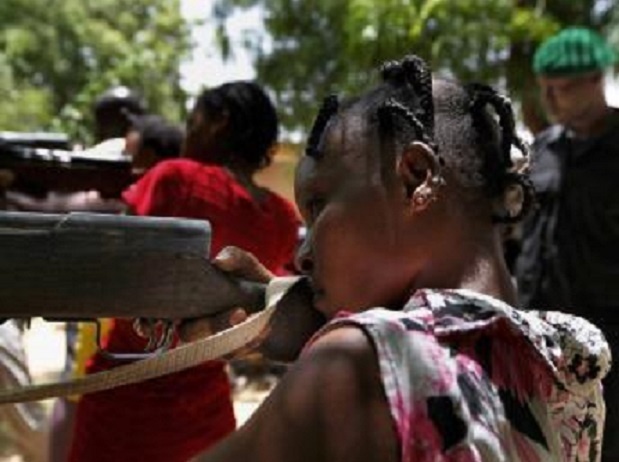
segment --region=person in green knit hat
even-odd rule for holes
[[[539,206],[522,227],[522,250],[515,266],[521,306],[539,309],[561,309],[588,318],[602,329],[610,344],[614,358],[619,358],[619,200],[617,182],[619,175],[619,111],[608,104],[605,95],[604,77],[607,70],[617,62],[617,53],[597,32],[581,27],[570,27],[549,38],[535,52],[533,66],[541,92],[542,104],[554,125],[535,136],[531,177],[537,191]],[[606,426],[602,461],[619,461],[619,367],[615,367],[607,377],[604,385],[607,410]]]

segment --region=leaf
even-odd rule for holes
[[[47,0],[1,0],[0,5],[0,22],[7,26],[0,35],[0,56],[4,57],[3,64],[8,70],[0,75],[10,75],[11,84],[0,83],[0,88],[12,88],[13,100],[4,100],[0,112],[0,130],[12,127],[22,130],[51,129],[66,131],[77,141],[91,142],[92,105],[97,96],[113,84],[123,84],[134,88],[144,95],[149,104],[149,110],[177,121],[185,115],[185,102],[178,77],[180,64],[191,49],[190,26],[180,13],[179,0],[56,0],[51,3]],[[19,102],[27,100],[28,110]],[[24,116],[11,117],[16,112]]]
[[[247,44],[257,70],[257,78],[275,94],[284,126],[291,132],[307,131],[323,96],[331,92],[354,92],[367,86],[374,76],[373,71],[382,61],[398,58],[407,53],[416,53],[430,62],[435,71],[464,80],[482,80],[502,87],[506,86],[516,101],[535,86],[530,63],[536,44],[566,24],[589,24],[599,26],[609,23],[610,12],[597,12],[602,7],[594,0],[444,0],[216,0],[217,21],[223,25],[236,11],[249,8],[263,8],[269,47],[260,48],[255,41]],[[613,31],[615,39],[619,43],[619,13],[614,13]],[[224,56],[230,53],[230,44],[223,36],[219,41]]]

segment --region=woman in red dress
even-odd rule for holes
[[[282,273],[286,265],[292,261],[300,222],[295,208],[289,201],[256,184],[253,179],[255,173],[269,164],[278,129],[277,117],[271,101],[259,86],[250,82],[233,82],[206,91],[200,96],[190,117],[182,157],[159,163],[122,195],[132,213],[139,215],[207,219],[212,227],[211,256],[216,255],[224,246],[233,245],[246,249],[258,256],[273,272]],[[194,368],[138,384],[85,396],[80,400],[70,460],[95,462],[112,461],[184,462],[199,454],[235,428],[230,386],[223,362],[213,361]],[[143,351],[147,342],[135,333],[129,321],[117,320],[109,333],[105,347],[111,351]],[[87,367],[89,374],[114,367],[119,364],[97,353]]]

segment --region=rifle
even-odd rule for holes
[[[265,285],[233,278],[208,263],[211,229],[207,221],[187,219],[146,217],[85,213],[49,214],[14,212],[0,212],[0,247],[2,251],[0,262],[0,318],[21,318],[42,317],[48,320],[95,320],[99,318],[143,318],[165,321],[165,329],[154,342],[158,349],[166,348],[174,329],[173,321],[208,316],[236,307],[242,307],[253,313],[264,307]]]
[[[50,191],[63,191],[68,192],[90,190],[98,190],[103,197],[119,197],[121,192],[136,180],[137,176],[132,171],[130,159],[122,152],[103,155],[95,148],[82,151],[72,151],[67,135],[59,133],[32,133],[0,132],[0,169],[10,170],[16,177],[10,188],[38,196],[44,195]]]

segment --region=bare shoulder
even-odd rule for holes
[[[374,351],[368,336],[364,333],[362,329],[354,325],[344,325],[327,331],[324,335],[320,336],[311,346],[309,351],[316,351],[325,348],[335,348],[348,350],[352,353],[374,355]]]
[[[389,407],[382,384],[376,356],[371,343],[361,329],[354,327],[342,327],[328,332],[316,342],[290,370],[284,377],[271,395],[241,432],[248,441],[255,441],[264,457],[255,460],[289,460],[292,451],[296,460],[317,460],[342,461],[346,460],[387,461],[397,461],[398,445]],[[263,438],[269,442],[263,447],[260,442]]]
[[[350,406],[357,410],[367,402],[364,395],[381,393],[377,360],[371,343],[361,329],[352,326],[333,329],[322,336],[311,345],[283,378],[273,394],[274,400],[279,396],[285,397],[288,406],[293,406],[297,415],[312,416],[327,409],[332,412],[331,404],[340,407]],[[368,387],[369,382],[374,382],[372,387]]]
[[[340,366],[345,366],[341,373],[363,374],[377,359],[373,345],[363,330],[355,326],[342,326],[329,330],[313,342],[311,346],[307,349],[297,364],[298,367],[311,370],[315,367],[334,369],[336,373],[336,377],[340,375],[336,371],[340,371]]]
[[[363,331],[355,326],[337,328],[327,332],[312,344],[297,363],[292,368],[286,379],[291,384],[283,383],[284,387],[290,387],[290,394],[299,400],[299,404],[313,407],[325,406],[332,411],[331,404],[340,408],[350,406],[355,411],[367,403],[368,395],[382,393],[377,360],[371,343]],[[308,396],[308,393],[299,391],[301,387],[297,387],[301,382],[305,389],[310,388],[315,390],[315,397]]]

